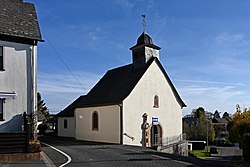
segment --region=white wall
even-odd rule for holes
[[[103,142],[116,143],[120,143],[120,107],[117,105],[113,105],[109,106],[96,107],[82,108],[78,108],[75,110],[76,124],[76,139],[81,140],[92,141]],[[97,131],[92,130],[92,115],[94,111],[97,111],[99,116],[99,130]]]
[[[163,126],[163,137],[173,136],[178,135],[182,133],[182,112],[181,107],[178,103],[168,83],[160,69],[159,69],[157,63],[153,62],[139,82],[127,98],[123,102],[123,132],[128,134],[135,138],[134,142],[129,138],[123,135],[123,143],[126,144],[137,145],[141,145],[142,134],[141,126],[143,122],[142,114],[147,113],[148,115],[148,123],[151,124],[152,122],[152,117],[159,119],[159,123]],[[159,108],[154,108],[154,96],[158,94],[159,100]]]
[[[57,124],[58,132],[58,136],[65,137],[75,137],[75,117],[59,117],[58,120],[58,126]],[[67,120],[67,128],[64,128],[64,120]]]
[[[6,98],[4,105],[4,117],[3,115],[5,121],[0,121],[0,131],[8,131],[8,127],[12,127],[11,124],[14,125],[20,124],[22,120],[19,118],[23,112],[27,112],[29,115],[32,111],[32,75],[31,62],[32,46],[24,44],[20,44],[11,42],[1,41],[0,39],[0,46],[3,46],[4,58],[4,67],[5,71],[0,71],[0,92],[15,92],[15,98]],[[35,58],[37,54],[37,48],[35,45],[34,50]],[[17,131],[22,129],[16,129]]]

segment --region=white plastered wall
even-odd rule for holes
[[[123,133],[126,133],[135,138],[135,140],[132,140],[126,136],[123,136],[123,144],[136,145],[141,145],[142,137],[142,131],[141,126],[143,122],[142,114],[147,113],[148,115],[148,123],[151,124],[152,122],[152,117],[157,118],[163,129],[163,138],[171,136],[180,135],[182,132],[182,112],[181,107],[177,101],[175,97],[169,84],[165,78],[164,75],[158,66],[155,61],[154,61],[137,84],[133,90],[127,98],[123,102]],[[154,108],[154,97],[156,94],[159,98],[159,108]]]
[[[4,121],[0,121],[0,125],[5,124],[2,126],[0,126],[0,131],[4,132],[5,131],[19,131],[23,129],[21,129],[22,119],[21,115],[25,112],[30,115],[32,111],[32,73],[31,58],[32,50],[34,50],[35,57],[37,57],[37,46],[32,47],[31,45],[2,41],[0,39],[0,46],[3,46],[3,51],[4,71],[0,71],[0,92],[14,93],[15,95],[11,98],[6,98],[4,105],[4,111],[3,115]]]
[[[57,124],[58,128],[57,126],[58,130],[58,136],[65,137],[74,137],[75,139],[75,117],[59,117],[58,120],[58,126]],[[64,121],[67,120],[67,128],[64,127]]]
[[[76,124],[76,139],[80,140],[93,141],[101,142],[116,143],[120,143],[120,107],[117,105],[112,105],[108,106],[94,107],[82,108],[78,108],[75,110]],[[98,112],[99,122],[99,127],[98,131],[94,130],[92,130],[92,115],[94,111]]]

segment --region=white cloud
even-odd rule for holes
[[[247,86],[242,83],[239,83],[225,82],[209,81],[205,80],[188,80],[178,79],[174,79],[174,81],[183,82],[197,83],[210,84],[215,84],[224,85],[228,85],[243,86]]]
[[[177,86],[179,87],[179,91],[184,100],[187,104],[188,107],[183,109],[183,115],[190,113],[192,109],[202,106],[203,107],[208,111],[213,112],[216,110],[218,110],[222,112],[226,111],[230,113],[234,113],[236,104],[240,104],[244,103],[246,105],[250,105],[250,103],[245,102],[247,100],[249,96],[246,91],[245,93],[244,85],[235,83],[211,82],[210,81],[206,82],[198,82],[184,82],[182,79],[182,86]]]
[[[134,8],[137,3],[145,1],[146,0],[119,0],[115,1],[116,5],[122,8],[125,13],[129,12]],[[149,4],[152,5],[152,2]],[[146,1],[145,3],[147,3]]]
[[[48,93],[56,93],[54,92],[63,93],[67,93],[71,92],[74,93],[78,92],[87,93],[100,77],[100,75],[92,74],[94,73],[80,72],[74,72],[74,73],[78,80],[75,79],[74,76],[69,73],[62,73],[58,74],[54,73],[55,74],[45,73],[39,73],[38,78],[38,79],[39,85],[38,83],[39,90]]]
[[[181,94],[187,94],[185,95],[190,94],[194,95],[197,94],[195,95],[207,93],[208,92],[215,91],[219,88],[215,87],[209,87],[193,86],[186,86],[188,87],[184,87],[179,90],[183,93]]]
[[[45,101],[50,111],[54,113],[58,112],[63,109],[78,97],[81,95],[87,94],[88,92],[95,84],[100,78],[101,76],[96,74],[77,71],[79,72],[74,72],[75,76],[77,73],[77,77],[81,84],[81,86],[78,82],[70,73],[39,73],[38,78],[38,91],[41,93],[42,97]]]
[[[225,46],[232,45],[237,45],[244,46],[249,45],[249,41],[245,38],[244,34],[231,34],[227,32],[225,32],[215,37],[215,40],[216,44]]]
[[[127,12],[131,11],[133,7],[134,7],[136,2],[135,1],[127,0],[119,0],[115,2],[117,3],[116,4],[124,10],[124,12],[127,11]]]
[[[233,86],[220,86],[222,87],[216,86],[198,86],[192,85],[194,86],[187,86],[180,88],[180,92],[186,96],[189,96],[190,99],[195,98],[200,98],[201,96],[210,98],[214,98],[222,100],[227,100],[232,97],[236,96],[241,95],[241,91],[237,91],[235,87]]]
[[[119,0],[115,1],[115,4],[119,7],[121,8],[124,13],[124,14],[129,15],[131,14],[131,12],[138,3],[142,2],[141,5],[140,3],[141,7],[145,9],[143,10],[149,11],[154,8],[155,3],[154,0]],[[144,14],[146,13],[142,13],[140,14]],[[142,5],[144,5],[146,6],[142,6]],[[138,7],[137,11],[139,9]],[[156,12],[155,10],[154,12]]]

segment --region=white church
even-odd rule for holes
[[[147,147],[152,147],[164,141],[164,138],[169,138],[182,135],[182,108],[186,106],[160,62],[160,56],[159,51],[161,48],[155,45],[149,35],[143,32],[139,37],[135,46],[131,47],[133,63],[109,70],[91,90],[86,95],[82,95],[62,111],[57,114],[58,118],[58,136],[73,137],[78,140],[102,142],[142,146]]]

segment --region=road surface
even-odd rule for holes
[[[62,166],[66,163],[66,167],[78,167],[76,166],[87,167],[126,167],[140,166],[147,167],[160,167],[164,166],[173,167],[181,167],[202,166],[206,167],[217,166],[223,167],[224,166],[233,166],[233,163],[223,162],[214,160],[214,161],[203,160],[187,157],[172,155],[164,153],[160,153],[150,149],[140,147],[123,145],[107,144],[79,141],[70,138],[50,137],[43,137],[39,139],[39,140],[52,146],[57,149],[57,151],[47,145],[43,145],[42,149],[48,156],[53,162],[57,166]],[[58,152],[59,149],[62,152]],[[70,162],[68,161],[70,156]],[[68,157],[64,155],[68,155]]]

